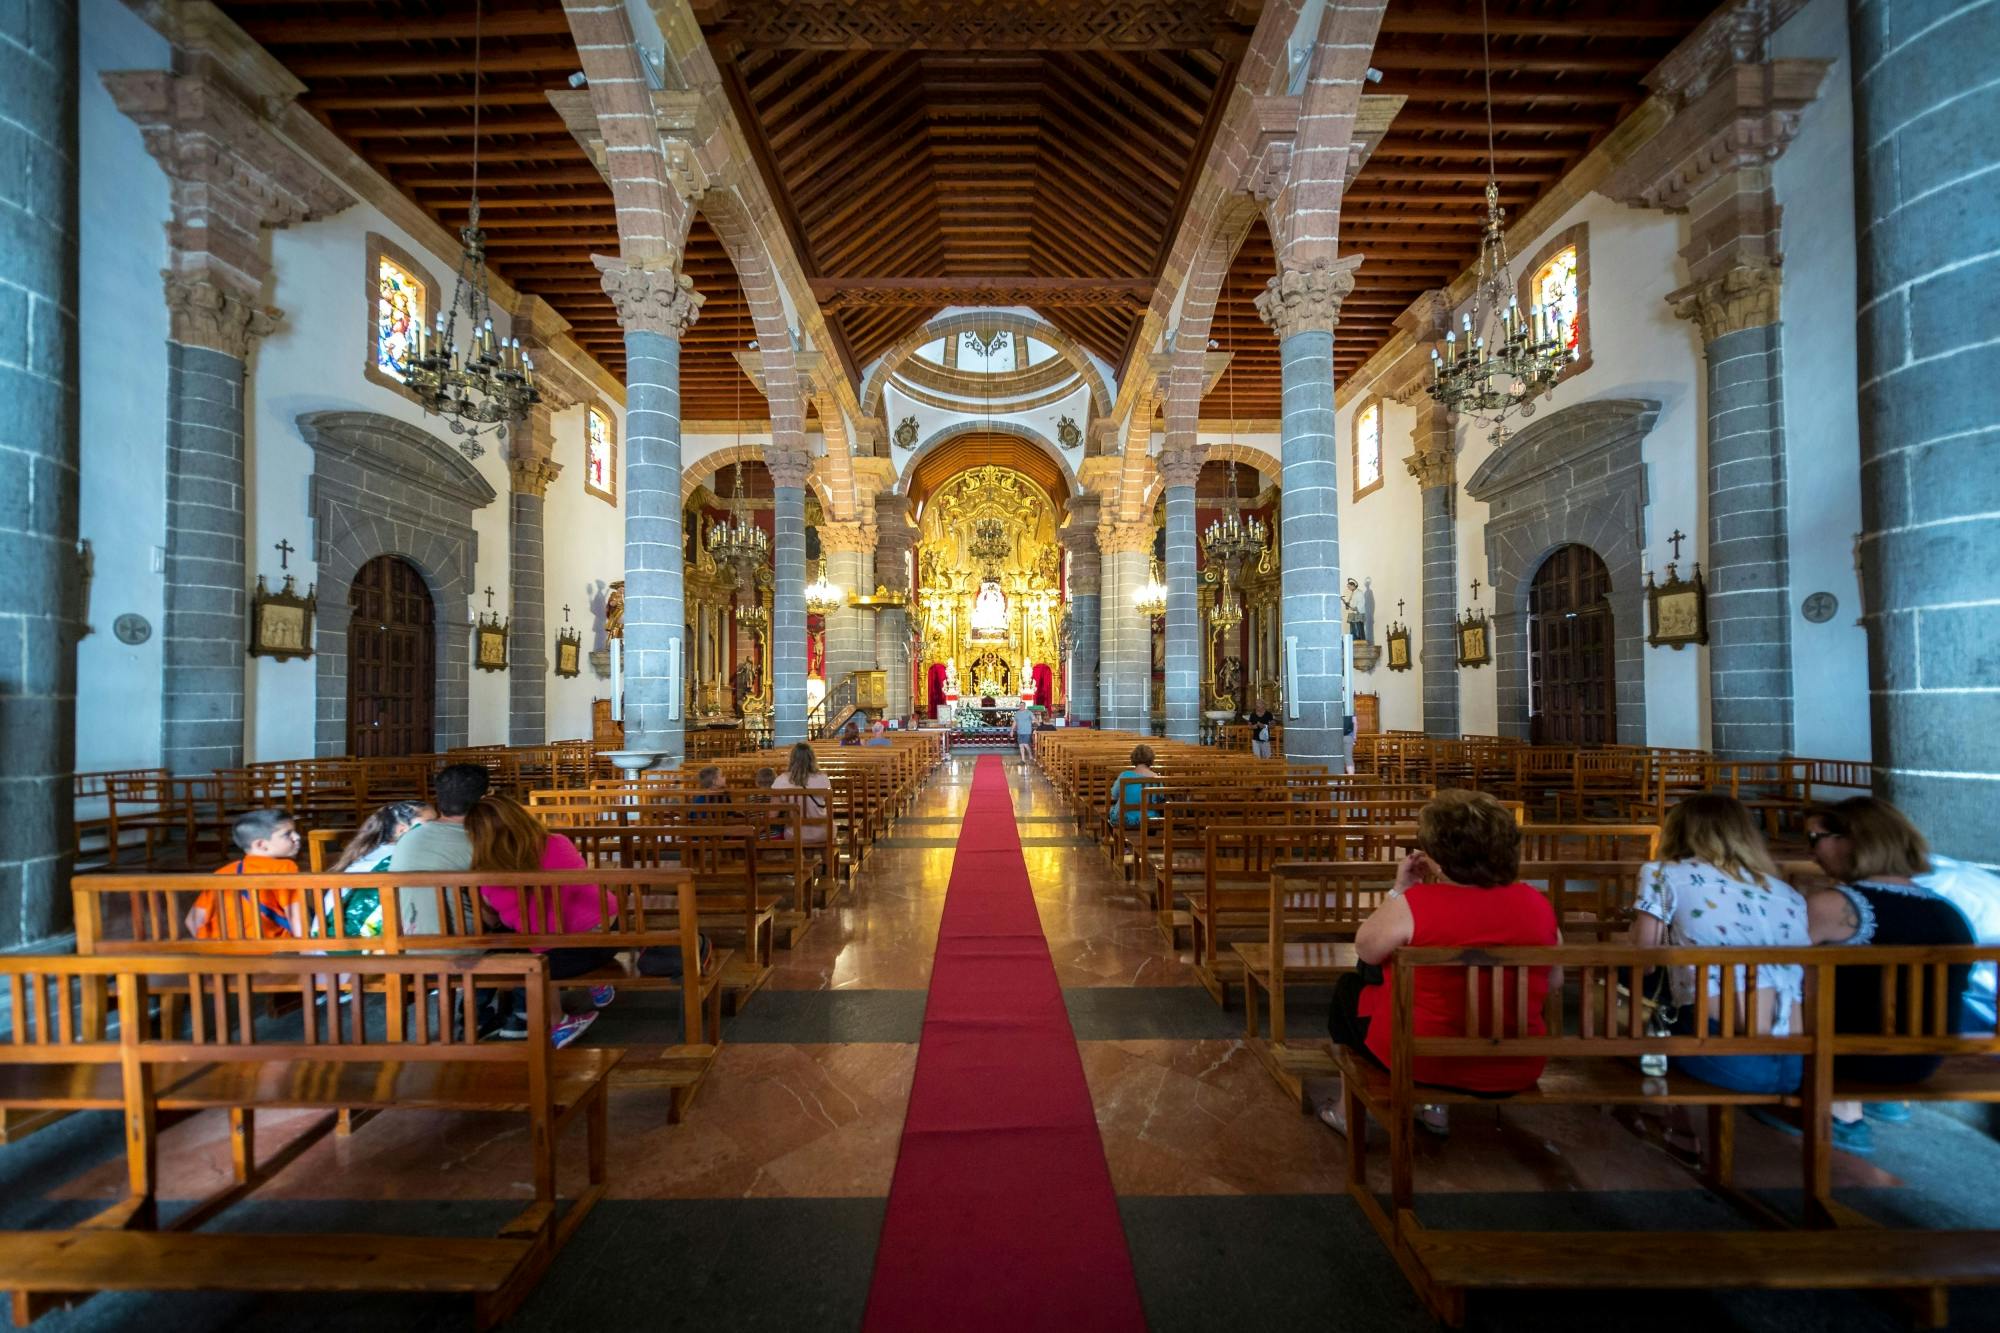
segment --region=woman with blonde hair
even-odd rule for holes
[[[771,790],[830,791],[830,779],[818,766],[816,756],[810,744],[802,741],[792,747],[786,769],[771,784]],[[801,841],[808,845],[822,845],[827,841],[826,798],[814,796],[800,803],[805,821]]]
[[[1659,860],[1641,867],[1630,942],[1640,947],[1806,947],[1811,944],[1805,899],[1779,876],[1751,812],[1737,800],[1721,792],[1692,795],[1668,811],[1659,838]],[[1701,1081],[1744,1092],[1789,1093],[1798,1088],[1804,1065],[1798,1056],[1676,1057],[1675,1069]],[[1757,1030],[1785,1036],[1802,995],[1803,967],[1791,965],[1758,968],[1753,1010]],[[1693,1035],[1696,982],[1693,968],[1673,968],[1669,980],[1675,1034]],[[1666,1136],[1668,1150],[1683,1161],[1699,1161],[1691,1116],[1676,1106]],[[1708,970],[1705,988],[1712,1000],[1710,1030],[1719,1031],[1722,968]],[[1731,991],[1748,1010],[1747,973],[1738,967]],[[1736,1030],[1748,1030],[1751,1012],[1737,1015]]]

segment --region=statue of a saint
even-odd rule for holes
[[[1007,603],[1005,595],[997,581],[989,579],[982,583],[973,605],[970,624],[974,638],[1004,638],[1007,631]]]
[[[607,597],[605,609],[607,639],[622,639],[623,635],[625,606],[625,582],[621,580],[611,584]]]

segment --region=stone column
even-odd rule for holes
[[[688,665],[685,654],[681,488],[680,352],[682,334],[695,322],[702,300],[671,256],[637,263],[594,256],[625,332],[627,364],[625,507],[625,748],[659,753],[672,765],[684,756],[684,726],[670,664],[678,651],[684,680]]]
[[[1993,133],[1992,94],[1966,91],[1991,75],[1989,54],[2000,47],[2000,4],[1968,6],[1949,16],[1912,0],[1849,0],[1858,198],[1860,404],[1863,530],[1859,548],[1869,648],[1873,753],[1878,793],[1913,815],[1940,853],[1984,863],[2000,860],[1992,813],[2000,784],[2000,604],[1993,601],[1993,554],[2000,546],[2000,465],[1995,456],[2000,398],[1992,372],[1992,293],[2000,268],[2000,214],[1991,206],[2000,139]]]
[[[1708,521],[1703,561],[1708,597],[1711,748],[1718,756],[1748,760],[1791,753],[1793,728],[1782,334],[1779,319],[1780,212],[1771,187],[1771,168],[1796,133],[1800,112],[1817,94],[1828,60],[1766,60],[1771,31],[1799,6],[1792,0],[1739,0],[1713,14],[1647,77],[1647,85],[1674,108],[1673,119],[1605,183],[1605,192],[1634,205],[1687,213],[1691,223],[1682,252],[1690,282],[1668,297],[1678,315],[1699,325],[1707,382]]]
[[[0,209],[9,215],[6,244],[0,244],[0,451],[6,458],[0,486],[0,662],[0,808],[7,810],[9,834],[0,852],[0,948],[38,943],[64,930],[69,920],[75,724],[76,643],[85,614],[78,543],[77,256],[77,16],[70,0],[28,0],[11,15],[18,24],[13,41],[0,41],[0,86],[10,87],[8,116],[0,117]]]
[[[1204,458],[1201,449],[1191,445],[1162,452],[1157,462],[1165,484],[1166,585],[1169,591],[1166,624],[1164,695],[1165,735],[1170,739],[1192,743],[1200,739],[1201,621],[1197,593],[1196,487]]]
[[[908,519],[909,499],[886,491],[875,498],[876,540],[874,563],[874,582],[886,592],[911,596],[910,557],[920,534]],[[891,717],[905,717],[913,711],[912,658],[909,612],[905,607],[887,607],[875,613],[875,658],[887,675],[887,710]]]
[[[147,149],[169,177],[173,217],[167,226],[170,266],[163,274],[169,315],[161,763],[175,773],[201,773],[242,764],[244,752],[247,616],[245,422],[246,366],[255,342],[275,328],[281,313],[261,300],[269,268],[261,231],[339,212],[350,199],[290,145],[219,75],[137,71],[103,76],[116,106],[140,127]]]
[[[1154,527],[1143,519],[1132,523],[1099,523],[1098,534],[1104,576],[1100,615],[1103,637],[1100,664],[1100,716],[1105,727],[1150,734],[1151,622],[1133,606],[1133,593],[1149,579]]]
[[[1453,739],[1460,734],[1459,677],[1456,658],[1457,580],[1455,517],[1455,436],[1451,413],[1425,396],[1417,405],[1417,423],[1413,431],[1413,453],[1404,461],[1419,484],[1422,510],[1421,663],[1424,729],[1428,735]]]
[[[1283,712],[1287,758],[1330,765],[1335,772],[1344,771],[1342,611],[1340,593],[1334,386],[1332,362],[1333,333],[1342,300],[1353,289],[1353,272],[1362,259],[1357,255],[1281,271],[1255,300],[1259,312],[1280,340],[1282,372],[1282,490],[1284,499],[1281,526],[1283,634],[1291,657],[1286,676],[1297,682]]]
[[[548,409],[531,408],[528,421],[518,428],[514,456],[509,459],[512,488],[510,503],[510,542],[509,743],[515,745],[538,745],[547,743],[548,643],[546,629],[545,558],[544,548],[546,491],[562,470],[551,458],[552,444]]]
[[[1058,535],[1068,555],[1066,586],[1071,629],[1068,689],[1065,700],[1066,717],[1077,722],[1098,720],[1098,672],[1101,636],[1101,558],[1097,542],[1098,496],[1077,496],[1069,501],[1069,513]]]
[[[789,745],[807,739],[807,614],[804,600],[806,543],[804,509],[805,487],[812,460],[803,450],[774,449],[766,458],[774,484],[773,601],[771,621],[771,656],[774,744]]]
[[[822,554],[826,557],[827,578],[847,594],[872,591],[876,533],[873,527],[859,522],[824,522],[819,527]],[[870,671],[876,668],[873,613],[844,604],[825,617],[826,677],[830,691],[851,673]]]

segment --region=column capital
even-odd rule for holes
[[[1417,480],[1421,490],[1453,487],[1456,481],[1455,464],[1455,455],[1448,451],[1436,450],[1427,450],[1413,453],[1405,458],[1405,465],[1410,474]]]
[[[695,322],[705,298],[694,290],[692,278],[681,271],[679,254],[671,253],[631,263],[620,257],[593,255],[592,260],[601,273],[603,289],[613,302],[625,332],[653,332],[678,341]]]
[[[831,552],[853,552],[870,553],[876,549],[877,531],[874,525],[853,521],[823,521],[818,527],[822,551]]]
[[[1306,268],[1286,267],[1268,281],[1266,290],[1254,299],[1260,317],[1271,327],[1281,342],[1299,333],[1317,331],[1332,332],[1338,320],[1341,303],[1352,292],[1355,282],[1354,273],[1364,259],[1359,253],[1334,259],[1316,258]]]
[[[1676,316],[1700,323],[1704,345],[1728,334],[1779,323],[1781,277],[1777,268],[1768,264],[1739,264],[1667,296]]]
[[[1148,518],[1132,522],[1104,521],[1095,528],[1098,549],[1105,555],[1138,552],[1151,553],[1154,547],[1156,527]]]
[[[560,475],[563,467],[548,457],[537,455],[525,455],[509,458],[509,468],[514,492],[545,499],[548,486]]]
[[[217,273],[199,271],[180,273],[168,269],[162,273],[170,319],[170,339],[176,343],[201,347],[244,361],[257,340],[273,331],[281,319],[283,311],[257,303],[254,292],[245,293],[240,284]]]
[[[1167,488],[1171,489],[1183,487],[1192,488],[1197,484],[1205,459],[1205,450],[1198,445],[1165,450],[1156,457],[1156,465]]]
[[[813,462],[812,456],[804,450],[772,448],[765,453],[764,461],[771,474],[774,488],[803,490],[811,473]]]

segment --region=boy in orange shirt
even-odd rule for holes
[[[199,894],[185,921],[190,936],[205,939],[221,938],[223,922],[218,916],[218,901],[227,903],[236,915],[230,922],[229,938],[281,938],[303,934],[298,890],[211,890]],[[232,841],[245,855],[215,871],[219,875],[274,874],[297,873],[296,856],[301,843],[294,821],[281,810],[261,809],[241,814],[232,824]]]

